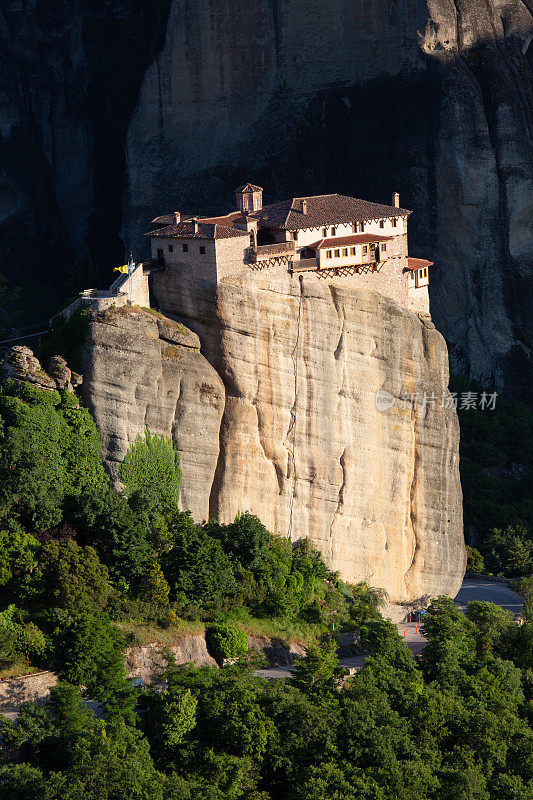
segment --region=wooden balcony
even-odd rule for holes
[[[305,258],[307,259],[293,260],[291,264],[291,271],[294,273],[316,270],[318,267],[318,262],[317,258]]]
[[[268,245],[256,246],[250,248],[250,258],[253,263],[265,259],[271,259],[277,256],[284,256],[293,255],[295,252],[295,244],[292,240],[287,242],[277,243]]]

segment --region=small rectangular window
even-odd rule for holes
[[[327,250],[326,253],[326,258],[331,259],[332,257],[332,250]]]
[[[205,246],[201,245],[200,244],[199,249],[200,254],[205,254]]]
[[[368,247],[367,245],[363,245],[362,247],[362,251],[363,255],[366,255],[368,252]]]
[[[182,246],[183,252],[188,252],[189,247],[187,243],[183,243]]]
[[[339,249],[335,249],[334,252],[334,256],[335,258],[339,258],[340,256],[340,251]]]
[[[342,252],[343,257],[347,257],[348,255],[348,249],[343,247]]]
[[[333,227],[331,229],[331,236],[335,236],[336,234],[336,229],[337,228]]]
[[[398,219],[394,218],[392,220],[392,225],[393,227],[397,227],[397,220]]]
[[[361,222],[360,227],[361,232],[364,232],[365,228],[365,223],[363,222]]]
[[[379,222],[379,226],[382,230],[384,227],[384,220],[380,220]]]
[[[356,252],[356,248],[355,247],[351,247],[350,250],[350,254],[351,256],[355,256]]]
[[[173,245],[168,245],[168,250],[171,254],[172,253],[174,249]]]
[[[354,224],[354,229],[356,233],[359,232],[360,232],[361,227],[359,222],[355,223]]]
[[[381,249],[384,251],[386,251],[387,247],[386,243],[384,241],[381,245]]]
[[[323,237],[327,237],[327,231],[328,229],[323,227],[322,232]]]
[[[298,231],[295,231],[291,233],[292,239],[295,241],[297,241],[298,237]]]

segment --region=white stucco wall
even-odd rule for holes
[[[396,226],[393,225],[393,218],[383,218],[383,228],[380,227],[380,220],[364,223],[364,230],[352,223],[341,223],[334,225],[322,226],[306,229],[297,230],[297,238],[295,245],[298,257],[301,250],[312,245],[323,238],[332,238],[332,228],[336,228],[334,237],[350,236],[356,233],[375,233],[384,236],[398,236],[407,233],[407,217],[396,217]],[[276,242],[291,240],[291,232],[283,230],[273,231],[274,238]],[[324,229],[327,230],[324,236]]]

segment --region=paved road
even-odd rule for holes
[[[455,603],[462,609],[466,608],[466,603],[470,601],[489,601],[507,610],[512,611],[516,617],[521,616],[523,604],[523,599],[509,588],[507,584],[501,583],[494,583],[486,580],[474,579],[465,579],[460,590],[455,599]]]
[[[460,590],[455,599],[455,603],[464,611],[468,602],[476,600],[491,602],[511,612],[517,617],[521,616],[523,602],[522,598],[510,589],[507,584],[476,579],[465,579]],[[420,626],[412,623],[397,625],[398,631],[415,656],[421,653],[427,641],[420,633]],[[294,668],[290,666],[284,667],[272,668],[258,671],[258,674],[268,678],[289,678]],[[356,657],[339,659],[341,666],[360,668],[364,665],[366,656],[358,656]]]

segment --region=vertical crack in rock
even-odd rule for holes
[[[340,511],[344,503],[344,494],[347,480],[346,457],[347,448],[345,446],[339,460],[342,471],[342,478],[338,493],[337,505],[332,517],[329,532],[329,537],[331,541],[331,546],[333,550],[333,530],[337,515]]]
[[[294,366],[294,401],[291,410],[289,425],[285,439],[285,445],[290,455],[290,460],[288,461],[287,478],[291,478],[291,469],[292,471],[292,488],[289,501],[289,521],[287,537],[292,540],[294,501],[296,490],[296,463],[295,458],[296,436],[296,421],[298,394],[298,356],[300,337],[301,316],[303,296],[303,283],[300,275],[299,284],[300,291],[299,295],[298,310],[296,328],[296,341],[291,355]],[[291,444],[291,432],[292,434],[292,447]]]

